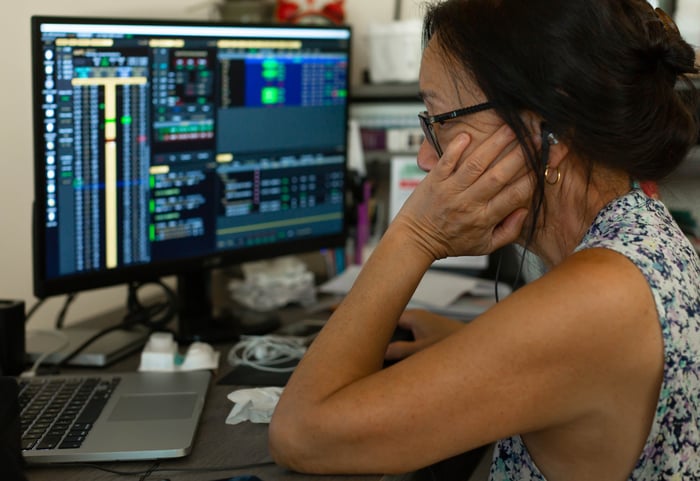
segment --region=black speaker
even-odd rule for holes
[[[25,335],[25,305],[23,301],[17,300],[0,300],[0,375],[7,376],[18,376],[24,369],[26,358]]]
[[[16,380],[12,377],[0,376],[0,471],[2,471],[2,479],[9,481],[26,481],[24,470],[24,462],[21,452],[20,429],[20,418],[18,398],[19,396],[19,389]]]

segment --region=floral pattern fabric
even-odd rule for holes
[[[648,438],[628,481],[685,480],[700,480],[700,294],[700,264],[696,251],[682,232],[663,203],[648,197],[640,190],[633,190],[609,204],[600,211],[576,251],[591,248],[606,248],[624,254],[640,269],[650,286],[656,305],[664,343],[664,376],[655,415]],[[545,481],[544,477],[531,458],[521,436],[515,436],[496,443],[489,479],[493,481]]]

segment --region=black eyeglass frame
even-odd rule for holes
[[[472,106],[458,109],[448,112],[430,116],[427,111],[419,112],[418,115],[424,135],[431,145],[436,151],[440,158],[443,153],[438,141],[437,136],[432,124],[438,123],[442,124],[449,120],[491,109],[493,105],[490,101]]]

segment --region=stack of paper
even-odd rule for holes
[[[408,307],[423,308],[450,317],[461,320],[471,320],[496,303],[495,292],[496,288],[495,281],[476,278],[459,274],[434,270],[429,270],[419,284],[410,302]],[[323,293],[342,295],[347,294],[351,288],[362,267],[354,264],[347,269],[343,273],[320,286],[319,291]],[[501,300],[511,293],[511,288],[506,284],[498,282],[498,295]]]

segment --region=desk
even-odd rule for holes
[[[192,451],[187,457],[160,461],[160,468],[180,469],[211,468],[248,465],[259,463],[271,462],[267,447],[267,424],[242,423],[237,425],[225,425],[225,420],[233,404],[225,397],[236,386],[217,384],[218,379],[230,371],[224,358],[229,346],[214,346],[221,351],[221,366],[211,383]],[[179,472],[155,473],[146,479],[151,480],[169,479],[173,481],[208,480],[223,478],[235,475],[255,473],[265,481],[274,480],[293,480],[320,479],[316,477],[291,473],[275,465],[268,465],[254,469],[232,470],[217,472]],[[48,467],[32,466],[27,469],[27,477],[29,481],[48,481],[67,480],[74,481],[89,480],[93,481],[100,480],[139,479],[133,476],[128,478],[104,472],[94,468],[53,465]],[[153,466],[153,461],[99,463],[103,467],[116,470],[138,472],[147,470]],[[136,371],[139,357],[135,355],[118,362],[109,367],[108,371]],[[378,476],[363,476],[349,479],[360,481],[382,479]],[[70,370],[78,372],[86,372],[86,370]]]
[[[225,425],[225,420],[233,405],[226,397],[236,386],[218,384],[219,380],[230,372],[226,359],[230,345],[214,345],[221,353],[220,366],[211,383],[199,427],[191,454],[183,458],[164,460],[160,462],[159,469],[190,470],[201,468],[212,469],[272,462],[267,446],[268,436],[268,424],[255,424],[246,422],[235,425]],[[293,473],[273,464],[247,469],[230,469],[219,471],[167,471],[154,473],[145,479],[152,481],[167,479],[173,481],[201,481],[214,480],[242,474],[256,474],[264,481],[344,480],[350,481],[435,481],[466,480],[477,465],[484,450],[476,450],[416,472],[400,476],[376,475],[354,476],[316,476]],[[26,472],[28,481],[107,481],[139,479],[139,476],[122,476],[106,472],[90,467],[53,465],[49,466],[30,466]],[[99,463],[103,467],[120,471],[145,472],[155,464],[151,461]],[[136,371],[140,356],[132,355],[108,367],[105,371]],[[70,372],[91,372],[87,368]]]

